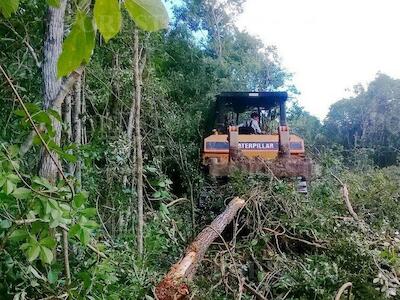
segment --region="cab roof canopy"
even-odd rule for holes
[[[287,100],[288,96],[287,92],[223,92],[217,96],[217,106],[219,107],[223,106],[232,108],[235,113],[240,113],[252,108],[259,108],[265,110],[269,110],[274,107],[279,106],[283,102]]]

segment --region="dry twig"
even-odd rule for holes
[[[353,208],[349,198],[349,194],[348,190],[347,185],[340,180],[337,176],[332,173],[331,174],[339,183],[342,187],[341,190],[347,209],[352,217],[357,221],[361,221],[360,220],[358,216],[355,212]]]
[[[340,300],[342,295],[343,295],[346,290],[348,290],[348,299],[350,299],[351,291],[352,287],[352,283],[350,282],[346,282],[348,283],[343,284],[338,291],[335,297],[335,300]]]
[[[297,241],[308,245],[313,246],[317,248],[327,249],[327,247],[326,246],[316,242],[312,242],[301,238],[299,238],[286,234],[286,230],[283,231],[285,232],[279,232],[273,229],[267,228],[265,226],[264,230],[274,234],[276,238],[278,236],[283,236],[289,239]]]

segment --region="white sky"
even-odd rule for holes
[[[322,119],[328,111],[331,104],[350,94],[345,90],[360,82],[365,83],[372,80],[377,72],[380,71],[396,78],[400,78],[400,0],[394,0],[247,0],[244,6],[244,12],[237,21],[239,28],[245,29],[250,33],[259,37],[268,45],[277,45],[284,67],[294,74],[293,82],[300,91],[299,101],[308,111]]]

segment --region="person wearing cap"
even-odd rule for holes
[[[237,126],[239,127],[243,127],[252,128],[253,132],[254,130],[253,134],[261,134],[262,132],[259,125],[260,117],[258,113],[256,112],[252,112],[250,116],[250,119],[243,123]]]

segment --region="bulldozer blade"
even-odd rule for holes
[[[290,156],[282,156],[272,160],[265,160],[258,157],[254,158],[250,158],[240,155],[226,164],[210,164],[209,169],[209,174],[214,177],[228,176],[236,170],[246,171],[252,173],[269,173],[278,178],[301,178],[305,181],[310,181],[312,174],[312,163],[310,159],[304,157]]]

